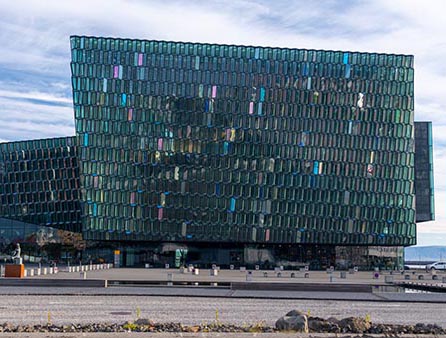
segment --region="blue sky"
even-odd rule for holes
[[[317,49],[326,49],[409,54],[415,55],[415,120],[431,120],[434,124],[434,163],[436,195],[436,222],[421,223],[418,227],[420,244],[446,244],[446,212],[443,208],[446,200],[446,76],[446,19],[446,0],[376,0],[370,1],[336,0],[280,0],[270,1],[231,0],[207,1],[189,0],[185,1],[117,0],[0,0],[0,142],[16,140],[73,135],[74,131],[70,76],[69,35],[109,36],[148,39],[242,44]]]

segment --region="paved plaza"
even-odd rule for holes
[[[378,273],[378,278],[375,278],[375,272],[369,271],[360,271],[352,274],[345,271],[335,271],[331,273],[324,271],[310,271],[306,272],[285,270],[280,272],[280,277],[278,277],[278,272],[271,270],[251,270],[247,271],[233,270],[219,270],[217,276],[211,276],[211,269],[200,269],[198,276],[190,272],[181,273],[179,269],[160,269],[128,268],[118,268],[116,269],[87,271],[87,278],[94,279],[119,280],[124,281],[167,281],[170,274],[173,281],[191,281],[214,282],[245,282],[249,273],[249,280],[254,282],[283,283],[327,283],[362,284],[385,285],[385,276],[391,276],[396,281],[401,281],[405,280],[405,275],[409,275],[412,281],[416,281],[419,274],[424,276],[426,282],[437,283],[441,282],[446,273],[442,272],[438,272],[438,281],[433,281],[431,273],[420,270],[401,273],[397,271],[385,271]],[[80,272],[66,272],[66,267],[63,267],[58,274],[34,276],[28,278],[46,278],[53,279],[80,278]],[[345,274],[345,278],[341,278],[341,274]],[[308,273],[308,278],[304,278],[306,273]]]

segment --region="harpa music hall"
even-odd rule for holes
[[[432,220],[434,216],[432,166],[432,139],[430,122],[414,123],[414,79],[413,56],[367,53],[207,44],[72,36],[71,40],[73,104],[76,137],[0,144],[0,184],[3,243],[26,242],[32,234],[48,228],[81,234],[84,242],[77,250],[94,257],[110,258],[116,248],[121,250],[121,264],[197,264],[291,266],[307,263],[318,269],[329,265],[396,268],[402,264],[403,247],[416,244],[416,222]]]

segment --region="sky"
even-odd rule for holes
[[[87,35],[147,39],[270,46],[281,47],[409,54],[415,56],[415,120],[433,122],[436,221],[418,224],[419,245],[446,245],[446,177],[446,38],[446,0],[317,0],[239,0],[185,0],[181,1],[123,0],[0,0],[0,142],[74,135],[74,123],[70,76],[70,35]]]

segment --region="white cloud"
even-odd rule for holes
[[[12,99],[23,99],[34,100],[45,101],[55,103],[60,103],[69,105],[72,104],[72,100],[68,98],[64,97],[60,97],[54,96],[48,93],[44,93],[35,91],[27,92],[18,92],[12,91],[0,90],[0,97]]]

